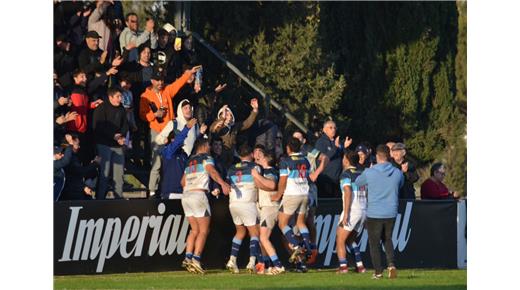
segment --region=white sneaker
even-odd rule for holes
[[[256,272],[255,261],[254,259],[250,259],[248,265],[247,263],[246,270],[251,274],[255,274]]]
[[[231,273],[235,274],[239,274],[239,270],[236,264],[233,260],[230,259],[227,263],[226,266],[227,269],[231,271]]]
[[[200,262],[196,261],[198,260],[193,259],[189,267],[190,267],[193,272],[200,274],[204,274],[205,272],[203,268],[201,267]]]
[[[274,266],[276,267],[270,267],[268,272],[265,273],[268,275],[277,275],[281,274],[285,272],[285,268],[282,266],[283,267],[278,267]]]

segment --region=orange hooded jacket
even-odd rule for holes
[[[154,91],[152,86],[149,86],[142,94],[140,100],[139,115],[141,119],[148,122],[151,129],[159,134],[169,121],[174,119],[175,117],[173,106],[173,99],[178,92],[186,83],[192,74],[190,71],[186,71],[181,77],[174,82],[164,87],[160,94],[162,97],[162,106],[158,95]],[[157,108],[163,107],[167,108],[166,115],[163,116],[163,121],[159,123],[150,107],[150,103],[154,103]]]

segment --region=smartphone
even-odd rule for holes
[[[181,50],[182,44],[182,39],[180,37],[176,37],[174,43],[174,49],[177,51]]]

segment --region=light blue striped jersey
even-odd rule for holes
[[[309,191],[309,182],[310,166],[309,162],[305,156],[300,153],[294,153],[287,157],[283,157],[280,162],[280,177],[287,176],[287,183],[284,195],[308,195]]]
[[[246,161],[242,161],[233,165],[229,168],[227,177],[230,182],[231,187],[230,198],[230,203],[239,202],[249,202],[256,203],[258,196],[258,189],[255,184],[251,171],[256,170],[261,174],[261,168],[253,162]]]
[[[350,207],[350,212],[360,213],[366,211],[367,207],[367,195],[366,186],[359,188],[354,181],[362,172],[357,170],[355,167],[350,167],[345,170],[340,176],[340,188],[342,195],[343,203],[345,198],[344,195],[345,194],[344,189],[345,186],[349,186],[352,191],[352,195]]]
[[[186,177],[186,183],[183,192],[188,192],[194,189],[201,189],[209,191],[209,175],[205,168],[206,165],[214,165],[214,160],[210,155],[206,154],[198,154],[189,158],[186,167],[184,171]]]

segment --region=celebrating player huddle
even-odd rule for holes
[[[232,273],[240,273],[237,263],[237,258],[242,241],[249,234],[249,262],[246,267],[247,272],[256,274],[277,275],[286,271],[270,239],[273,228],[277,225],[285,237],[289,254],[289,263],[295,264],[299,271],[306,272],[306,263],[314,263],[317,255],[316,245],[311,237],[310,229],[314,230],[314,216],[317,203],[317,190],[314,182],[327,164],[328,158],[315,149],[305,153],[301,152],[302,143],[296,138],[291,138],[286,146],[287,156],[280,160],[279,171],[274,167],[272,155],[259,148],[254,151],[246,144],[241,146],[238,151],[240,161],[228,168],[226,181],[222,179],[215,168],[214,160],[209,154],[209,145],[206,139],[198,139],[194,145],[195,154],[188,160],[181,183],[183,187],[182,206],[191,227],[186,246],[186,256],[182,264],[189,272],[203,274],[204,270],[201,265],[200,261],[209,228],[211,212],[207,196],[210,178],[221,186],[223,194],[229,195],[229,209],[236,231],[232,241],[231,254],[226,266]],[[355,170],[356,156],[350,152],[345,154],[343,164],[345,171],[341,177],[341,187],[343,194],[343,210],[337,230],[337,250],[340,266],[338,273],[347,273],[346,253],[345,244],[355,253],[356,265],[359,272],[365,271],[355,239],[362,230],[365,221],[366,193],[363,188],[357,188],[353,182],[359,173]]]

